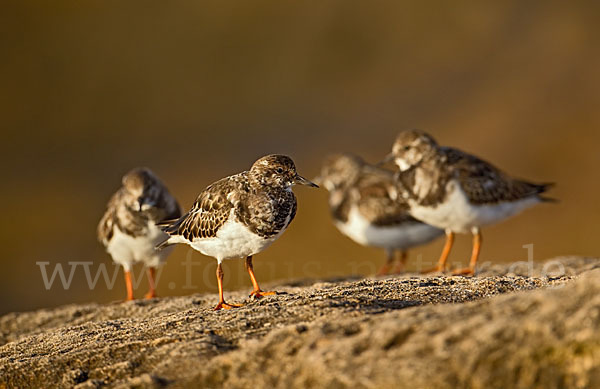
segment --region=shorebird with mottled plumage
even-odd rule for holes
[[[241,258],[245,258],[245,265],[253,285],[251,296],[258,298],[276,293],[261,290],[254,274],[252,262],[252,256],[264,250],[280,237],[295,217],[297,206],[296,198],[291,187],[297,184],[318,187],[299,175],[292,159],[284,155],[268,155],[257,160],[252,166],[250,170],[224,178],[207,187],[198,197],[190,211],[179,219],[163,225],[163,230],[170,236],[156,248],[163,249],[168,246],[179,243],[187,244],[203,254],[217,259],[217,277],[219,293],[219,301],[215,310],[239,307],[241,305],[226,303],[223,294],[223,272],[221,264],[223,260]]]
[[[444,271],[449,254],[453,244],[455,233],[472,233],[474,238],[472,252],[469,267],[457,270],[454,274],[474,274],[482,243],[481,228],[508,218],[541,202],[555,201],[542,195],[553,184],[537,184],[513,178],[503,172],[491,164],[477,157],[454,148],[439,146],[430,134],[417,130],[400,132],[393,146],[392,152],[384,161],[394,161],[400,171],[397,177],[403,190],[403,196],[409,204],[411,216],[446,231],[446,243],[437,266],[430,271]]]
[[[97,231],[99,240],[104,246],[115,262],[124,268],[127,291],[127,300],[133,300],[133,286],[131,278],[131,268],[134,263],[141,262],[148,268],[149,291],[145,297],[152,298],[156,296],[155,283],[155,272],[157,267],[165,261],[171,250],[157,252],[154,247],[168,236],[155,224],[165,220],[177,218],[181,215],[179,206],[177,202],[157,176],[148,168],[136,168],[127,173],[122,179],[122,185],[112,197],[108,204],[107,209],[100,222]]]
[[[385,275],[391,270],[398,250],[400,254],[394,273],[403,272],[408,249],[425,244],[442,235],[444,231],[414,219],[408,212],[408,206],[399,195],[399,191],[392,172],[368,164],[357,156],[349,154],[341,154],[328,157],[321,170],[321,175],[314,181],[329,190],[329,204],[334,223],[338,230],[358,244],[386,249],[387,260],[377,275]]]

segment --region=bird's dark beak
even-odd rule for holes
[[[389,153],[391,154],[386,155],[383,160],[376,164],[376,166],[382,166],[393,161],[394,159],[395,158],[393,153]]]
[[[155,202],[154,201],[144,197],[139,197],[137,201],[139,209],[137,210],[140,212],[147,210],[156,206]]]
[[[312,182],[316,185],[321,185],[323,184],[323,180],[321,176],[318,176],[314,178],[313,177]]]
[[[316,188],[318,188],[320,187],[316,184],[297,174],[295,178],[294,184],[303,185]]]

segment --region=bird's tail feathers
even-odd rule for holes
[[[155,224],[163,230],[167,228],[178,221],[180,219],[178,218],[174,219],[163,220],[159,222],[155,223]]]

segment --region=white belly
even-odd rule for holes
[[[427,243],[441,235],[443,231],[439,229],[423,223],[413,222],[408,222],[400,225],[392,226],[374,226],[362,215],[355,206],[349,212],[347,223],[336,222],[336,227],[344,234],[356,242],[362,245],[391,249],[400,249],[405,250],[409,248]]]
[[[495,223],[515,215],[541,201],[535,196],[512,202],[505,202],[487,205],[476,205],[470,204],[464,192],[454,181],[448,184],[448,193],[444,202],[434,206],[421,206],[410,200],[410,212],[412,216],[434,226],[460,233],[467,233],[476,227],[481,227]]]
[[[168,248],[165,250],[158,251],[154,248],[157,244],[165,240],[168,236],[152,223],[149,223],[149,229],[146,235],[138,237],[133,237],[124,233],[117,227],[115,227],[112,238],[107,245],[107,251],[111,256],[115,262],[123,266],[126,270],[130,270],[133,263],[142,262],[147,266],[155,267],[161,264],[171,252],[173,248]]]
[[[212,238],[196,239],[191,243],[189,243],[191,247],[205,255],[216,258],[220,262],[226,259],[244,258],[258,253],[269,247],[274,241],[278,239],[285,230],[285,228],[281,230],[278,234],[268,238],[264,238],[251,232],[247,227],[240,222],[236,221],[232,211],[229,219],[218,231],[216,237]],[[286,224],[286,228],[289,222],[289,215]]]

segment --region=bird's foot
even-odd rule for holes
[[[421,271],[421,274],[436,273],[441,273],[445,272],[445,269],[439,265],[432,268],[426,269]]]
[[[131,297],[132,298],[127,297],[129,298],[126,298],[122,300],[118,300],[113,302],[115,304],[120,304],[132,301],[135,301],[135,298]]]
[[[155,291],[150,291],[144,295],[145,299],[150,299],[158,297]]]
[[[250,293],[249,297],[256,299],[259,299],[265,296],[275,295],[279,294],[275,291],[266,291],[266,292],[259,289],[260,290],[255,290]]]
[[[223,309],[227,310],[235,308],[238,308],[243,306],[243,304],[235,304],[227,303],[223,301],[224,302],[219,302],[215,308],[213,309],[216,311]]]
[[[467,267],[468,268],[457,269],[452,271],[452,275],[457,275],[457,276],[461,275],[466,276],[472,276],[475,274],[475,270],[473,268]]]
[[[387,265],[383,265],[376,274],[377,277],[384,276],[389,274],[390,267]]]

